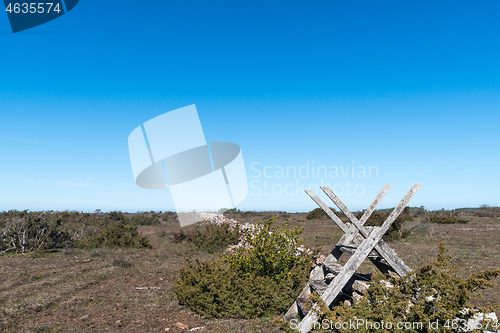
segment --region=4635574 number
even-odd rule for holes
[[[60,13],[62,10],[57,2],[55,7],[53,3],[9,3],[6,9],[7,13],[21,13],[25,14],[29,13],[33,14],[38,13],[40,14],[54,12]]]

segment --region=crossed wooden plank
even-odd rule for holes
[[[371,251],[375,249],[400,276],[406,275],[410,270],[402,260],[397,255],[382,239],[383,236],[411,199],[421,186],[421,184],[415,184],[406,194],[400,202],[384,222],[381,227],[373,227],[370,232],[363,225],[368,219],[373,212],[380,201],[392,185],[386,185],[364,214],[360,220],[355,217],[332,191],[327,187],[321,187],[324,192],[351,221],[351,226],[347,226],[334,214],[332,210],[321,201],[314,193],[309,190],[306,191],[311,197],[336,223],[345,233],[330,256],[336,256],[335,252],[339,245],[349,245],[359,232],[364,238],[364,239],[347,262],[320,296],[328,306],[334,301],[362,263],[367,258]],[[309,332],[313,323],[317,320],[317,314],[319,308],[316,303],[299,324],[297,328],[301,333]],[[328,257],[325,262],[329,261]]]
[[[364,238],[368,237],[369,231],[363,226],[392,185],[385,185],[376,198],[365,212],[359,221],[347,208],[333,192],[326,186],[320,187],[324,192],[347,217],[351,222],[351,227],[344,224],[330,208],[318,198],[316,194],[309,190],[305,191],[328,215],[345,233],[335,248],[332,254],[337,259],[341,256],[339,246],[349,246],[355,237],[360,233]],[[407,274],[410,270],[408,266],[397,255],[383,240],[380,240],[374,248],[380,255],[398,275],[403,276]],[[408,198],[407,202],[402,207],[400,211],[394,210],[387,220],[390,226],[399,215],[414,194],[420,188],[421,184],[415,184],[410,191],[412,194]],[[405,196],[400,204],[405,200]],[[327,258],[327,261],[332,258]]]

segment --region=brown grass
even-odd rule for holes
[[[139,227],[139,231],[150,239],[153,249],[143,250],[110,250],[106,249],[88,250],[70,249],[52,253],[18,255],[8,254],[0,256],[0,331],[4,332],[118,332],[165,332],[166,327],[171,332],[182,332],[175,324],[180,321],[191,328],[205,326],[201,332],[275,332],[279,330],[270,319],[254,320],[206,320],[179,305],[170,289],[173,284],[173,278],[185,263],[185,257],[203,259],[210,258],[210,254],[201,252],[189,243],[174,243],[169,236],[180,229],[167,225]],[[462,266],[461,273],[467,275],[475,271],[490,268],[500,268],[500,218],[480,217],[471,215],[466,217],[470,223],[455,225],[441,225],[423,222],[424,216],[406,224],[405,228],[413,228],[412,235],[405,240],[390,242],[390,245],[410,267],[414,268],[435,259],[439,242],[445,241],[455,264]],[[290,226],[303,226],[306,245],[312,248],[319,248],[325,256],[342,235],[341,230],[328,219],[306,220],[307,213],[290,214]],[[483,298],[473,300],[479,306],[500,304],[500,287],[485,290]],[[269,213],[256,213],[231,216],[245,222],[253,222],[268,217]],[[362,272],[376,272],[369,262],[361,267]],[[500,278],[492,282],[500,285]],[[148,287],[148,289],[135,289],[139,287]]]

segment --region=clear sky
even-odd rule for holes
[[[413,183],[424,183],[410,205],[436,209],[500,204],[500,158],[498,150],[500,135],[500,1],[341,1],[337,0],[293,1],[114,1],[81,0],[77,7],[63,17],[28,31],[12,34],[6,13],[0,13],[0,209],[63,210],[174,210],[169,191],[141,189],[135,185],[128,154],[127,137],[133,129],[153,117],[184,106],[196,104],[207,141],[232,141],[241,147],[247,171],[250,194],[238,209],[304,211],[316,207],[302,190],[329,183],[351,209],[365,209],[385,183],[394,186],[379,207],[393,207]],[[302,167],[302,175],[292,173]]]

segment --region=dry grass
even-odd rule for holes
[[[186,243],[173,243],[169,236],[180,229],[161,225],[138,228],[140,233],[147,235],[154,249],[142,250],[84,250],[72,249],[51,253],[18,255],[8,254],[0,256],[0,332],[165,332],[165,328],[170,328],[169,332],[180,332],[175,323],[182,322],[191,328],[205,326],[204,332],[278,332],[271,319],[253,320],[208,320],[200,317],[178,304],[170,288],[173,284],[173,278],[185,263],[185,257],[206,259],[211,256]],[[439,242],[445,241],[456,264],[462,266],[461,273],[468,275],[473,271],[490,268],[500,268],[500,219],[496,218],[468,216],[469,224],[441,225],[422,222],[423,216],[405,226],[414,229],[411,236],[401,241],[390,242],[390,244],[409,266],[414,268],[435,259]],[[307,213],[290,214],[290,226],[303,226],[307,246],[320,249],[322,254],[327,254],[342,235],[341,231],[330,219],[306,220]],[[485,290],[483,299],[473,300],[479,306],[500,304],[500,287]],[[268,217],[270,213],[234,215],[243,222],[253,222]],[[376,271],[369,262],[361,266],[364,272]],[[139,287],[148,287],[148,289],[135,289]],[[500,278],[493,283],[500,284]]]

